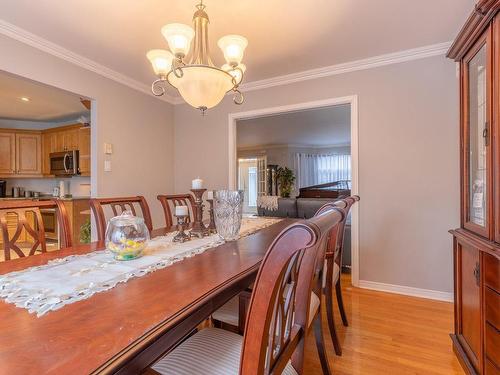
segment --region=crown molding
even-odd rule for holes
[[[246,83],[240,86],[241,91],[246,92],[278,86],[335,75],[358,71],[435,56],[444,55],[450,47],[452,42],[440,43],[401,51],[334,65],[304,71]],[[144,93],[151,94],[149,86],[125,75],[78,54],[5,21],[0,18],[0,34],[4,35],[57,57],[90,71]],[[157,98],[174,105],[186,103],[181,97],[166,94]]]
[[[88,70],[136,90],[152,96],[149,86],[85,57],[71,51],[61,46],[36,35],[5,21],[0,18],[0,34],[4,35],[66,61],[82,68]],[[161,97],[155,97],[175,105],[178,101],[178,98],[166,94]]]
[[[245,83],[240,86],[243,92],[256,90],[278,86],[309,80],[352,72],[363,70],[404,62],[421,59],[434,56],[445,55],[452,42],[450,41],[401,51],[397,52],[380,55],[364,59],[323,67],[261,80]]]

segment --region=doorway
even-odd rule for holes
[[[350,111],[350,144],[351,152],[350,159],[351,175],[350,190],[352,195],[357,195],[359,191],[358,162],[358,100],[356,95],[351,96],[314,101],[282,106],[259,109],[249,111],[229,114],[228,119],[228,145],[229,161],[228,186],[231,190],[238,187],[239,182],[238,178],[239,174],[237,143],[237,122],[240,120],[246,120],[293,112],[324,108],[326,107],[340,105],[349,105]],[[354,286],[359,286],[359,205],[354,205],[351,212],[351,279]]]
[[[259,197],[264,195],[267,190],[266,168],[267,162],[267,156],[258,156],[254,157],[238,158],[238,189],[244,191],[244,200],[243,213],[253,215],[257,214],[258,210],[257,209]]]
[[[239,159],[238,162],[239,165],[238,170],[238,176],[239,190],[244,190],[244,197],[243,214],[257,214],[257,187],[258,183],[257,178],[257,159],[253,158],[248,159]]]

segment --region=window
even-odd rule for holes
[[[351,156],[347,154],[329,154],[325,155],[315,154],[309,154],[297,153],[295,156],[295,168],[297,176],[297,188],[344,180],[351,180]]]

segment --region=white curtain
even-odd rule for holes
[[[295,168],[297,176],[296,186],[297,190],[304,187],[343,180],[351,180],[351,156],[347,154],[328,154],[324,155],[318,154],[311,154],[297,153],[295,156]]]

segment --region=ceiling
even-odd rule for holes
[[[241,120],[237,122],[237,144],[238,148],[248,148],[266,145],[292,145],[315,146],[330,146],[350,144],[350,105],[348,104],[294,112],[245,120]]]
[[[209,31],[213,60],[220,66],[223,62],[223,55],[216,45],[217,39],[226,34],[240,34],[248,37],[249,43],[243,62],[247,65],[247,82],[331,65],[452,40],[475,4],[474,0],[266,0],[204,0],[211,22]],[[196,0],[126,0],[114,1],[92,0],[2,0],[2,11],[0,17],[6,21],[141,82],[149,84],[154,78],[151,67],[145,56],[148,49],[168,47],[159,30],[165,23],[178,22],[190,24]]]
[[[5,119],[31,121],[44,121],[42,122],[61,121],[88,112],[80,102],[80,96],[70,93],[66,91],[23,78],[0,71],[0,119]],[[29,102],[21,101],[22,96],[29,98]]]

